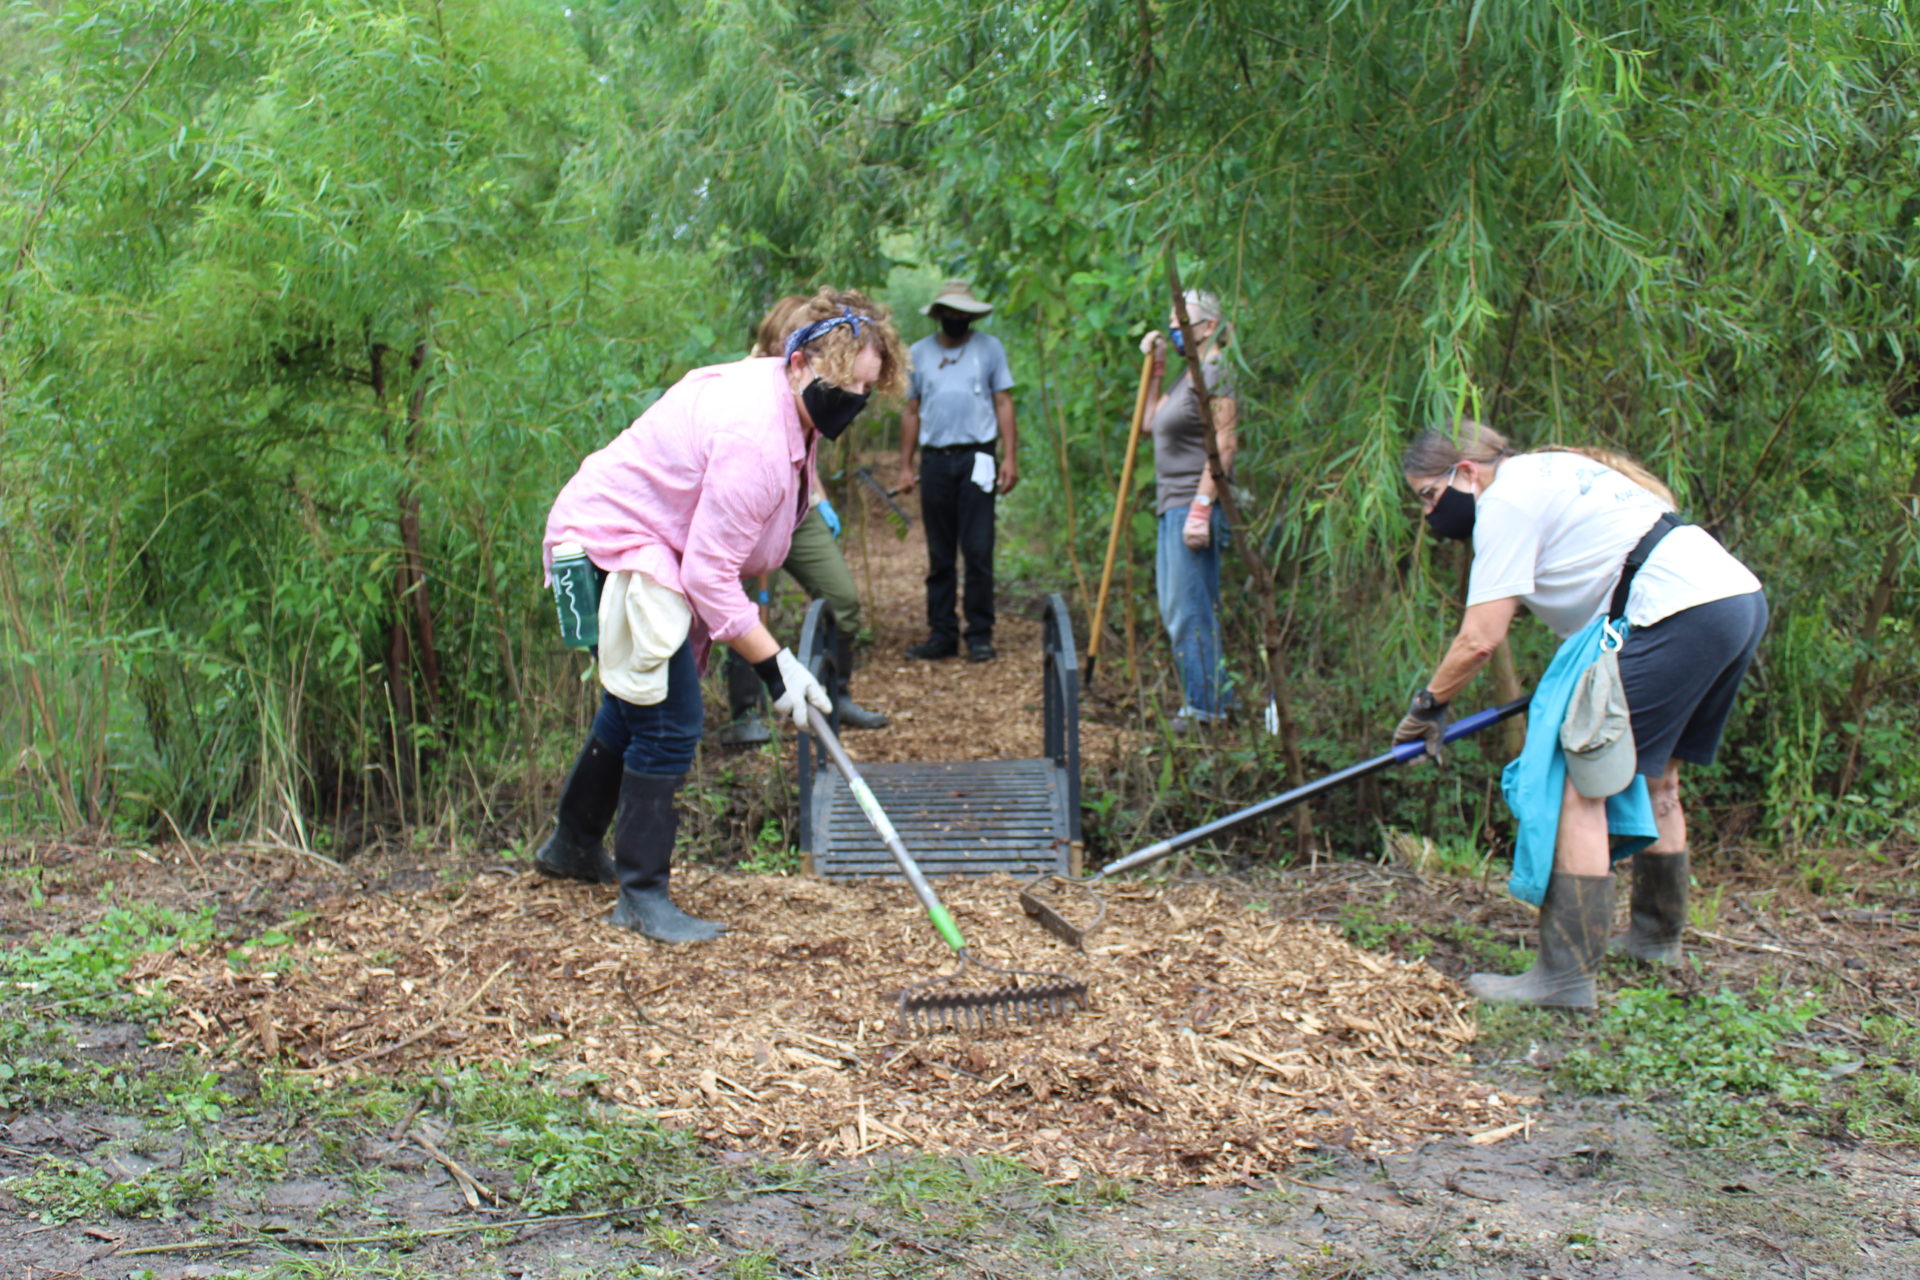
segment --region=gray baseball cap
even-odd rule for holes
[[[1618,651],[1603,651],[1579,678],[1559,732],[1568,775],[1576,791],[1586,798],[1606,798],[1625,790],[1633,779],[1638,756],[1631,721],[1618,666]]]

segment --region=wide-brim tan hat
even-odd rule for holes
[[[931,302],[921,309],[921,314],[930,315],[934,307],[943,306],[954,310],[976,315],[984,315],[993,312],[993,305],[975,298],[968,280],[947,280],[943,285],[940,292]]]

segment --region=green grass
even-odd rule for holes
[[[0,987],[7,996],[29,1002],[38,1010],[58,1010],[72,1015],[151,1016],[164,1009],[164,997],[139,998],[126,991],[120,983],[135,959],[143,953],[204,945],[216,936],[211,906],[191,915],[145,905],[133,908],[115,908],[73,935],[44,934],[25,946],[0,951]],[[112,892],[111,882],[101,892]]]
[[[1821,1007],[1813,997],[1789,999],[1762,990],[1749,999],[1731,991],[1691,997],[1660,989],[1621,990],[1597,1020],[1592,1040],[1571,1050],[1559,1063],[1555,1077],[1563,1087],[1590,1093],[1619,1095],[1656,1120],[1670,1136],[1690,1146],[1719,1147],[1756,1143],[1776,1134],[1784,1112],[1806,1111],[1817,1103],[1827,1075],[1810,1054],[1788,1043],[1801,1035]]]
[[[1525,968],[1529,960],[1528,952],[1499,941],[1487,927],[1460,920],[1436,927],[1405,919],[1394,910],[1394,895],[1390,892],[1381,901],[1348,903],[1340,909],[1340,927],[1344,938],[1352,944],[1365,950],[1393,952],[1423,959],[1444,947],[1457,953],[1476,968],[1496,972]]]
[[[528,1212],[562,1212],[651,1203],[717,1193],[730,1184],[732,1178],[703,1159],[693,1139],[685,1132],[666,1129],[648,1117],[607,1106],[587,1097],[557,1093],[522,1066],[496,1073],[468,1071],[434,1080],[444,1114],[456,1127],[463,1149],[485,1164],[512,1174],[520,1207]]]

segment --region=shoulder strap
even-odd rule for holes
[[[1632,581],[1659,542],[1670,532],[1686,523],[1672,512],[1663,512],[1627,556],[1608,608],[1607,617],[1618,620],[1624,616]]]

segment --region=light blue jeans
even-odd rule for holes
[[[1187,547],[1182,535],[1189,508],[1181,504],[1159,515],[1155,570],[1158,604],[1182,682],[1185,702],[1180,714],[1190,719],[1209,720],[1223,718],[1230,701],[1225,678],[1219,620],[1220,555],[1227,542],[1228,529],[1223,515],[1216,507],[1212,514],[1212,540],[1208,547],[1198,552]]]

